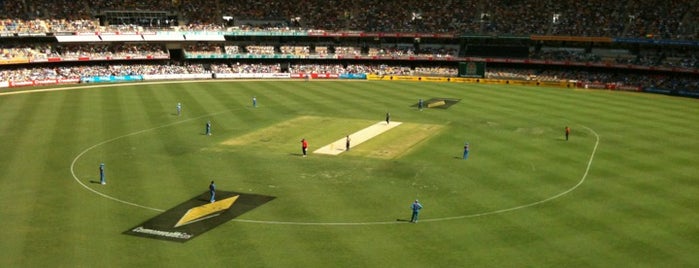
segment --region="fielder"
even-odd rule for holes
[[[465,143],[464,148],[463,155],[463,159],[467,159],[469,154],[470,149],[469,147],[469,143]]]
[[[419,212],[423,207],[419,202],[417,199],[411,204],[411,206],[410,207],[412,211],[411,221],[409,222],[413,223],[417,223],[418,220]]]
[[[214,203],[215,201],[215,193],[216,187],[213,181],[212,180],[209,186],[210,196],[210,203]]]
[[[106,184],[105,171],[105,164],[103,163],[101,163],[99,167],[100,178],[100,182],[103,186],[104,185]]]

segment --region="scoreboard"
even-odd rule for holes
[[[484,78],[485,76],[486,62],[475,62],[471,61],[469,62],[459,62],[458,75],[459,77],[470,78]]]

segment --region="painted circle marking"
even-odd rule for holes
[[[591,168],[600,140],[599,135],[596,131],[586,126],[582,126],[595,136],[595,144],[589,158],[584,172],[577,184],[566,190],[550,197],[537,201],[513,207],[485,212],[457,216],[421,219],[421,222],[435,222],[464,219],[505,213],[535,206],[557,199],[575,190],[585,182]],[[147,206],[123,200],[103,193],[91,188],[81,181],[75,173],[75,165],[82,156],[93,149],[108,143],[127,137],[162,128],[184,123],[189,121],[223,113],[230,112],[227,110],[171,123],[155,127],[134,132],[106,140],[91,146],[79,153],[72,161],[70,167],[71,174],[74,180],[84,188],[102,197],[121,203],[132,206],[164,213],[166,210]],[[305,222],[283,221],[271,221],[240,219],[234,219],[230,221],[249,223],[285,225],[305,225],[328,226],[347,226],[380,225],[397,224],[402,223],[397,221],[350,222]],[[166,81],[162,82],[153,82],[131,83],[111,85],[99,85],[68,87],[45,89],[8,92],[0,93],[0,96],[7,95],[59,91],[86,88],[98,88],[124,86],[138,84],[158,84],[181,83],[197,83],[206,81]]]

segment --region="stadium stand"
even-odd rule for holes
[[[564,80],[678,90],[697,90],[699,11],[699,3],[691,0],[665,1],[656,0],[586,1],[485,0],[379,1],[360,0],[330,3],[318,0],[278,1],[129,0],[125,1],[90,0],[85,2],[60,0],[14,1],[0,1],[0,82],[51,79],[74,79],[86,76],[113,75],[274,73],[379,74],[453,77],[457,75],[456,62],[466,60],[487,60],[489,65],[486,76],[490,78],[547,81]],[[158,32],[179,35],[180,41],[147,41],[145,35]],[[138,41],[108,41],[106,34],[134,33]],[[55,42],[64,35],[86,36],[95,42]],[[221,32],[220,40],[196,39]],[[129,19],[114,20],[111,14],[121,14]]]
[[[330,3],[318,0],[282,1],[206,1],[200,0],[184,1],[174,0],[118,1],[92,0],[88,2],[60,0],[53,1],[37,0],[28,5],[23,1],[2,1],[3,30],[18,31],[92,31],[99,27],[93,20],[106,11],[122,10],[143,11],[161,11],[176,14],[181,26],[191,29],[221,30],[226,25],[223,16],[229,16],[241,26],[272,27],[302,27],[308,29],[339,30],[359,30],[371,32],[419,32],[440,33],[444,32],[513,35],[528,35],[532,34],[551,35],[622,37],[658,37],[666,39],[696,39],[697,33],[699,3],[691,0],[666,1],[656,0],[632,0],[610,1],[601,0],[579,1],[500,0],[486,1],[482,0],[462,1],[443,0],[423,1],[414,0],[402,1],[378,1],[363,0]],[[150,21],[139,26],[156,27],[163,24],[154,24]]]

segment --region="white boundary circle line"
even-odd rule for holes
[[[92,192],[108,199],[129,205],[160,212],[164,212],[166,210],[146,206],[126,201],[100,192],[89,187],[81,181],[79,179],[75,173],[75,165],[79,159],[81,157],[86,153],[91,150],[107,143],[127,137],[137,135],[146,132],[175,125],[201,118],[223,113],[227,111],[220,112],[209,114],[174,122],[156,127],[151,128],[142,130],[127,134],[103,141],[94,145],[89,147],[78,154],[73,160],[70,166],[70,170],[74,180],[82,186],[88,190]]]
[[[514,207],[486,212],[458,216],[435,218],[422,219],[421,222],[432,222],[454,220],[492,215],[504,213],[535,206],[557,199],[575,190],[585,182],[595,156],[600,140],[599,135],[592,129],[586,126],[582,126],[596,136],[596,140],[584,173],[576,185],[560,193],[545,199]],[[179,124],[193,120],[213,115],[224,113],[229,111],[223,111],[215,113],[209,114],[138,131],[106,140],[89,147],[78,154],[71,163],[70,168],[71,174],[74,180],[84,188],[100,196],[114,201],[133,206],[164,213],[164,209],[155,208],[126,201],[100,192],[89,187],[79,180],[74,170],[75,164],[84,154],[93,149],[110,142],[127,137],[137,135],[146,132]],[[347,226],[380,225],[397,224],[402,222],[394,221],[356,222],[304,222],[282,221],[270,221],[238,219],[232,219],[231,221],[250,223],[286,225],[303,225],[326,226]],[[0,93],[0,96],[7,95],[44,92],[88,88],[99,88],[124,86],[138,84],[154,84],[187,83],[206,82],[208,80],[196,81],[173,81],[151,82],[129,83],[102,85],[68,87],[21,91],[7,92]],[[229,81],[227,80],[219,80],[218,82]]]

